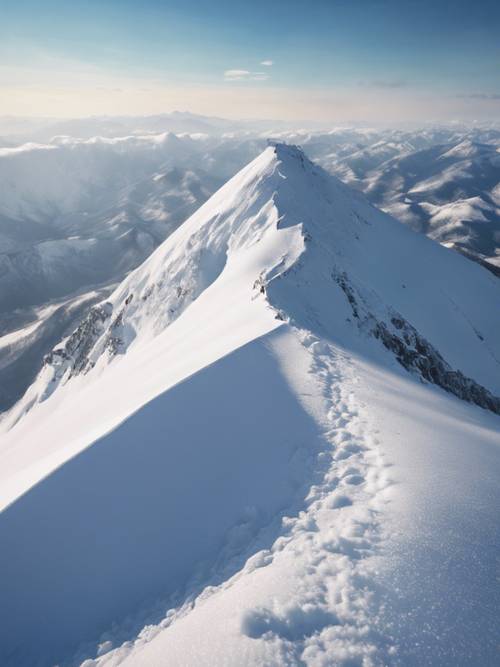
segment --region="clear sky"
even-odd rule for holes
[[[500,1],[484,0],[230,0],[0,0],[0,114],[67,116],[155,113],[177,109],[229,117],[332,120],[405,121],[459,119],[500,119]]]

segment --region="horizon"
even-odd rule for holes
[[[132,123],[142,120],[172,120],[176,117],[201,121],[215,121],[227,124],[223,131],[235,132],[239,131],[252,133],[280,131],[302,133],[317,133],[347,130],[400,131],[415,131],[427,128],[495,128],[500,126],[500,119],[457,118],[441,119],[433,118],[390,121],[362,119],[356,120],[347,118],[339,121],[317,120],[309,118],[300,118],[294,121],[276,117],[235,117],[213,114],[204,114],[185,109],[172,109],[174,110],[140,114],[126,113],[109,113],[68,116],[0,114],[0,135],[23,135],[19,128],[26,124],[25,129],[28,133],[49,128],[53,125],[68,123],[119,121]],[[176,130],[160,129],[157,131],[145,130],[146,134],[180,134]],[[206,129],[210,133],[217,129],[216,125]],[[182,131],[181,134],[189,134],[189,131]],[[135,128],[131,133],[138,134]]]

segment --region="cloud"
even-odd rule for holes
[[[224,78],[230,80],[238,80],[246,78],[250,76],[251,72],[247,70],[237,69],[229,69],[224,72]]]
[[[484,100],[494,100],[492,101],[500,100],[500,93],[473,93],[469,94],[465,94],[457,95],[457,97],[461,99]]]
[[[274,62],[275,61],[269,60],[264,60],[260,62],[260,65],[267,67],[269,67],[273,66]]]
[[[252,72],[248,70],[238,69],[229,69],[224,72],[224,81],[264,81],[269,79],[269,75],[264,72]]]

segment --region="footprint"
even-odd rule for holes
[[[343,495],[335,495],[328,505],[330,509],[339,509],[345,507],[351,506],[353,504],[351,499],[347,496]]]
[[[306,603],[292,606],[281,610],[277,613],[268,609],[262,608],[247,611],[243,614],[241,622],[241,630],[243,634],[252,639],[271,639],[275,636],[291,641],[302,640],[322,631],[326,627],[339,624],[338,618],[328,610],[306,602]]]
[[[342,477],[346,477],[349,475],[360,475],[360,470],[355,467],[351,466],[346,468],[346,469],[342,471]]]
[[[344,476],[344,480],[347,484],[352,485],[358,485],[362,484],[365,480],[364,479],[361,475],[356,474],[352,474],[345,477]]]
[[[352,445],[347,445],[338,450],[334,457],[336,461],[341,461],[347,459],[352,456],[361,452],[362,448],[357,445],[351,444]]]

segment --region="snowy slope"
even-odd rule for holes
[[[318,476],[299,514],[292,511],[272,538],[263,531],[254,537],[245,566],[214,573],[201,593],[195,583],[185,604],[165,599],[162,613],[154,606],[142,619],[143,631],[135,638],[130,626],[120,632],[106,632],[101,638],[102,657],[83,663],[87,666],[212,665],[355,665],[444,666],[496,665],[499,590],[493,585],[500,534],[497,520],[500,495],[498,488],[499,450],[498,419],[397,375],[366,364],[346,363],[323,348],[319,355],[313,350],[314,367],[329,405],[325,429],[330,442],[325,476]]]
[[[54,350],[38,378],[2,423],[0,532],[2,541],[0,594],[6,602],[0,625],[0,654],[6,665],[47,665],[93,657],[100,641],[98,664],[259,664],[470,664],[471,656],[482,664],[493,664],[494,592],[487,591],[494,560],[485,535],[498,545],[493,508],[500,498],[493,481],[499,470],[499,282],[484,269],[408,230],[313,164],[295,147],[279,145],[268,149],[232,179],[175,232]],[[410,552],[413,581],[429,580],[452,549],[462,549],[461,568],[479,561],[479,570],[461,590],[480,600],[481,610],[465,604],[460,619],[468,625],[466,647],[449,592],[462,575],[452,567],[441,588],[393,581],[402,575]],[[443,589],[450,600],[439,620],[448,634],[438,662],[432,662],[439,637],[416,633],[408,609],[419,617],[442,599]],[[474,521],[482,549],[471,546],[460,526],[473,524],[473,516],[447,511],[464,485],[474,488]],[[424,535],[437,562],[412,547]],[[436,470],[447,477],[440,490],[434,489]],[[444,545],[442,528],[450,515],[453,522]],[[435,504],[432,516],[421,508],[422,501]]]

